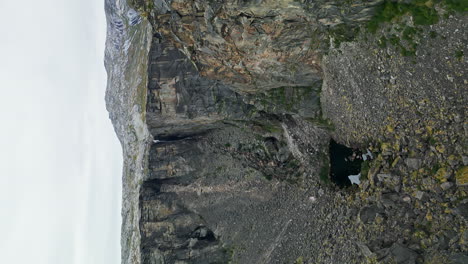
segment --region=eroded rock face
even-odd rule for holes
[[[152,145],[149,156],[149,178],[144,182],[140,200],[142,215],[141,222],[143,263],[150,263],[156,253],[163,257],[167,263],[172,263],[176,260],[186,263],[213,263],[217,259],[222,263],[226,263],[235,257],[242,263],[256,262],[277,263],[282,259],[274,256],[283,256],[288,259],[296,258],[290,248],[301,246],[302,240],[285,239],[285,232],[292,226],[302,225],[307,214],[312,218],[313,212],[308,210],[313,204],[303,195],[298,195],[297,191],[306,192],[306,189],[297,189],[286,182],[310,184],[321,163],[312,153],[321,153],[326,147],[326,132],[307,123],[285,117],[269,127],[261,124],[267,120],[260,120],[254,124],[234,123],[200,134],[165,142],[159,142]],[[212,233],[212,238],[208,241],[193,236],[200,228]]]
[[[154,28],[160,38],[170,43],[186,55],[198,70],[201,76],[214,80],[218,80],[230,85],[238,91],[251,92],[286,86],[308,86],[321,78],[320,55],[324,27],[344,23],[356,23],[370,17],[374,6],[379,2],[358,2],[348,9],[339,2],[327,1],[267,0],[244,1],[234,0],[225,1],[181,0],[168,1],[156,0],[153,5],[142,1],[134,0],[136,6],[146,12],[153,22]]]
[[[171,1],[170,6],[171,12],[157,12],[155,16],[156,26],[163,37],[185,51],[186,55],[193,61],[199,70],[201,75],[214,80],[220,80],[235,87],[239,90],[247,91],[251,90],[275,88],[283,86],[306,86],[319,78],[318,55],[310,48],[313,40],[310,34],[316,27],[298,1],[284,1],[224,1],[209,3],[205,1]]]
[[[190,260],[191,263],[227,263],[230,257],[222,247],[222,245],[211,230],[207,227],[204,219],[199,215],[187,209],[179,203],[174,194],[163,189],[179,184],[178,180],[162,179],[153,179],[145,182],[142,187],[140,198],[140,203],[141,217],[140,228],[142,235],[142,263],[172,263],[182,260]]]
[[[147,110],[147,122],[153,135],[158,138],[179,137],[200,133],[216,127],[215,123],[228,118],[233,119],[243,119],[253,111],[252,107],[243,102],[241,96],[222,83],[202,77],[191,61],[179,50],[166,41],[162,41],[155,37],[149,56],[149,88]]]
[[[273,1],[131,0],[131,8],[108,3],[110,33],[107,62],[110,78],[106,101],[123,148],[125,160],[122,241],[122,263],[363,263],[377,261],[384,263],[439,263],[462,260],[467,249],[466,212],[466,188],[456,180],[465,176],[466,138],[466,59],[452,56],[453,51],[460,49],[466,55],[466,16],[457,15],[421,30],[417,40],[421,49],[415,58],[402,56],[396,47],[378,45],[380,40],[405,32],[388,25],[374,35],[363,31],[350,43],[340,43],[333,40],[334,32],[342,25],[357,27],[372,16],[380,1],[368,2],[289,0]],[[375,160],[365,162],[367,168],[359,186],[341,189],[329,183],[329,143],[331,138],[350,146],[369,148]],[[411,18],[402,21],[412,28]],[[432,30],[441,37],[433,40]]]

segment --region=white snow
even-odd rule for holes
[[[360,173],[356,175],[349,175],[348,177],[352,184],[356,184],[359,185],[360,183],[360,179],[361,173]]]
[[[366,154],[363,154],[362,157],[365,162],[369,157],[369,159],[373,159],[373,157],[371,151],[368,149]]]

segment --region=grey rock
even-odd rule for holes
[[[468,203],[462,203],[460,204],[456,207],[454,211],[458,214],[466,219],[468,219]]]
[[[449,258],[450,262],[448,263],[453,264],[464,264],[468,263],[468,255],[460,253],[453,253]]]
[[[357,242],[356,244],[361,251],[362,254],[367,258],[374,258],[376,256],[365,244]]]
[[[404,196],[402,200],[407,203],[410,203],[411,201],[411,197],[407,196],[405,196],[405,198]]]
[[[445,182],[441,184],[440,187],[445,191],[449,189],[455,185],[451,182]]]
[[[415,198],[419,199],[417,200],[422,200],[425,194],[423,191],[417,191],[415,195]]]
[[[385,263],[410,264],[415,264],[418,256],[418,254],[414,251],[398,243],[394,243],[389,249],[388,254],[382,262]]]
[[[385,208],[397,207],[396,206],[399,202],[400,204],[401,199],[399,195],[396,193],[384,193],[386,194],[382,194],[381,201]]]
[[[447,250],[449,247],[449,239],[445,236],[439,236],[438,239],[437,244],[437,248],[441,250]]]
[[[377,215],[382,213],[383,212],[381,209],[374,205],[375,206],[364,207],[359,213],[360,220],[364,223],[368,224],[374,221]]]
[[[377,174],[377,178],[380,183],[382,183],[383,186],[388,189],[396,192],[400,192],[401,188],[401,180],[399,176],[388,174]]]
[[[422,160],[417,158],[407,158],[405,161],[406,165],[411,169],[416,170],[420,168],[422,163]]]
[[[468,156],[462,156],[462,161],[464,165],[464,166],[468,166]]]

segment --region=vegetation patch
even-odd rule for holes
[[[369,172],[370,168],[370,161],[368,160],[361,162],[361,179],[367,179],[367,176]]]
[[[335,47],[339,47],[342,42],[346,42],[353,41],[355,37],[356,36],[357,36],[360,30],[360,27],[352,25],[346,24],[341,24],[334,27],[329,30],[329,35],[333,40]]]
[[[448,11],[457,12],[463,12],[468,11],[468,0],[444,0],[443,2],[445,6]]]
[[[310,104],[313,104],[314,98],[318,98],[319,83],[310,86],[288,87],[288,86],[271,89],[261,94],[256,94],[254,99],[265,109],[269,110],[274,112],[278,110],[282,112],[286,111],[289,112],[296,113],[303,107]]]
[[[375,33],[378,29],[381,24],[387,22],[391,22],[402,17],[404,15],[408,14],[412,16],[415,25],[431,25],[437,23],[439,20],[439,16],[436,10],[435,10],[433,2],[429,1],[421,0],[415,0],[411,2],[407,3],[395,2],[389,0],[385,0],[378,8],[377,6],[376,12],[372,19],[367,23],[367,28],[371,33]]]
[[[127,0],[128,4],[140,13],[141,16],[148,18],[152,10],[155,8],[152,0]]]
[[[294,263],[295,264],[303,264],[304,262],[302,255],[301,257],[298,257]]]
[[[457,170],[456,175],[456,180],[458,185],[468,185],[468,166],[464,166]]]
[[[330,183],[330,177],[329,179],[330,169],[330,165],[328,160],[325,154],[321,154],[321,157],[320,155],[322,165],[319,173],[320,179],[323,183],[328,184]]]
[[[235,247],[233,246],[224,246],[222,249],[223,252],[227,259],[228,264],[229,263],[233,263],[232,262],[234,258],[235,251]]]
[[[451,14],[457,12],[464,12],[468,11],[468,0],[415,0],[403,1],[385,0],[375,8],[375,12],[370,20],[361,24],[357,25],[343,23],[327,29],[329,38],[333,39],[334,47],[339,47],[342,42],[348,42],[353,41],[358,34],[363,28],[368,32],[375,34],[384,23],[401,23],[404,16],[411,16],[415,27],[411,27],[402,25],[393,28],[401,34],[398,39],[391,37],[388,39],[382,36],[378,41],[379,47],[385,48],[389,43],[398,48],[403,56],[411,56],[415,55],[417,45],[414,40],[422,31],[418,26],[432,25],[437,23],[442,15],[447,17]],[[434,31],[430,31],[429,36],[436,39],[437,33]],[[440,13],[436,10],[436,5],[445,10]],[[399,40],[404,40],[406,45],[402,44]],[[391,32],[391,27],[387,29]]]
[[[283,129],[279,123],[270,122],[269,120],[267,121],[253,121],[253,124],[259,126],[263,130],[269,133],[282,133]]]
[[[403,2],[399,2],[388,0],[386,0],[377,7],[374,15],[371,20],[367,22],[367,28],[371,33],[375,33],[379,28],[382,23],[389,22],[395,22],[401,19],[405,15],[410,15],[412,18],[415,25],[431,25],[437,23],[439,20],[440,15],[434,7],[438,4],[443,7],[448,13],[468,11],[468,0],[415,0]],[[436,34],[432,31],[431,37],[435,38]]]
[[[335,131],[335,127],[331,120],[323,117],[324,116],[320,115],[319,116],[315,118],[311,118],[305,119],[318,127],[331,131]]]

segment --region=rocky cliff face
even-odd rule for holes
[[[420,4],[379,1],[277,1],[131,0],[127,3],[106,1],[108,20],[108,39],[106,47],[106,66],[109,77],[106,99],[111,118],[123,147],[124,161],[123,190],[122,263],[465,263],[468,237],[467,224],[467,101],[467,18],[448,2]],[[370,150],[374,159],[362,163],[360,186],[340,188],[329,180],[329,144],[331,138],[356,149]]]

